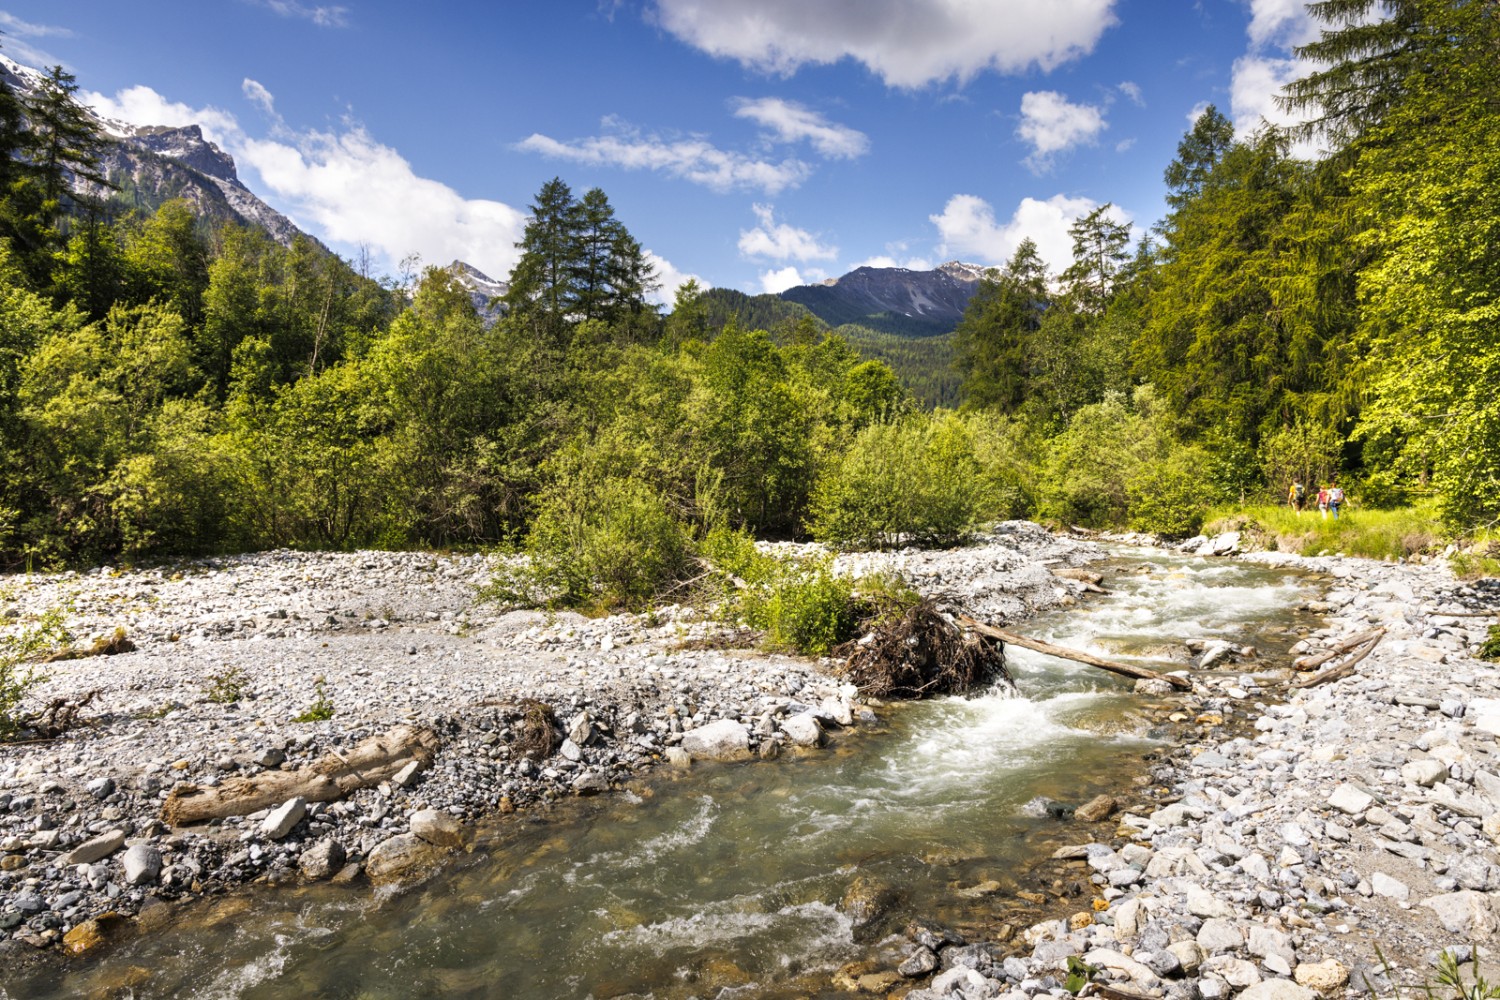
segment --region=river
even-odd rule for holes
[[[889,707],[879,728],[842,736],[833,750],[768,762],[696,766],[689,775],[659,775],[624,794],[572,802],[545,815],[505,817],[481,834],[476,851],[420,887],[399,893],[327,886],[253,891],[193,905],[171,926],[121,945],[101,959],[48,971],[13,995],[43,998],[99,995],[214,998],[460,998],[771,997],[815,994],[843,962],[869,956],[877,938],[920,915],[981,940],[1018,911],[1017,889],[1047,889],[1045,858],[1080,831],[1034,808],[1038,796],[1070,804],[1129,785],[1163,744],[1162,719],[1121,678],[1013,648],[1008,652],[1018,690]],[[1112,593],[1030,620],[1017,630],[1072,647],[1170,669],[1184,664],[1166,659],[1188,637],[1221,637],[1257,646],[1270,663],[1295,640],[1293,608],[1312,594],[1306,578],[1237,561],[1181,557],[1150,550],[1119,550],[1103,568]],[[839,901],[854,883],[881,887],[892,902],[890,918],[859,934]],[[1089,908],[1085,885],[1076,908]]]

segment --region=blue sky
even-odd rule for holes
[[[996,265],[1029,235],[1055,270],[1066,266],[1070,220],[1108,201],[1140,230],[1164,213],[1161,177],[1196,109],[1213,102],[1245,131],[1276,113],[1271,97],[1298,68],[1289,49],[1312,32],[1299,0],[590,0],[447,2],[264,0],[0,0],[0,52],[31,66],[61,64],[76,75],[86,101],[104,114],[141,124],[199,124],[236,159],[246,185],[347,257],[363,244],[388,274],[410,253],[440,265],[460,257],[499,279],[512,267],[527,206],[545,181],[560,175],[578,195],[597,185],[607,193],[619,217],[657,259],[666,297],[683,277],[754,293],[842,274],[863,263],[929,268],[951,258]]]

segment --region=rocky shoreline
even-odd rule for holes
[[[593,620],[572,613],[500,612],[474,602],[495,569],[488,557],[372,552],[346,554],[273,552],[152,569],[17,577],[0,580],[0,625],[16,629],[52,608],[66,608],[68,629],[82,648],[123,629],[133,652],[52,663],[27,704],[94,695],[84,724],[57,738],[0,748],[0,956],[10,965],[55,949],[86,952],[169,904],[257,881],[400,879],[430,867],[466,840],[475,821],[569,796],[604,792],[655,766],[689,766],[692,759],[811,751],[840,728],[874,720],[852,691],[810,660],[719,646],[722,628],[686,606]],[[957,588],[982,612],[1007,621],[1072,598],[1076,585],[1054,578],[1046,567],[1097,559],[1098,548],[1021,522],[1002,525],[980,545],[956,551],[849,556],[852,571],[897,568],[922,589]],[[437,754],[330,802],[305,798],[177,830],[164,824],[163,804],[186,785],[209,790],[298,773],[347,756],[398,725],[434,733]],[[547,746],[533,747],[538,710],[548,722]],[[299,722],[322,704],[332,717]]]
[[[1247,713],[1254,736],[1186,739],[1150,772],[1156,809],[1112,815],[1115,802],[1091,803],[1097,837],[1060,850],[1054,859],[1094,884],[1094,907],[1029,926],[1006,943],[961,944],[916,927],[895,973],[873,965],[844,970],[847,987],[885,988],[907,976],[925,980],[905,998],[1066,996],[1070,961],[1107,997],[1147,996],[1189,1000],[1299,1000],[1376,991],[1381,997],[1434,980],[1440,955],[1447,951],[1470,982],[1476,948],[1491,969],[1500,939],[1500,665],[1473,657],[1500,605],[1498,581],[1460,585],[1443,564],[1392,564],[1352,558],[1253,553],[1239,557],[1326,574],[1332,585],[1312,607],[1328,621],[1293,650],[1313,651],[1378,627],[1385,634],[1353,676],[1304,690],[1287,689],[1288,671],[1197,677],[1183,709],[1211,716],[1230,710]],[[1194,540],[1192,550],[1231,554],[1237,539]]]
[[[842,726],[868,721],[867,709],[814,664],[795,658],[701,647],[714,629],[685,607],[607,619],[486,612],[470,600],[492,571],[485,558],[381,553],[268,553],[157,571],[35,578],[0,589],[0,612],[18,620],[67,602],[79,637],[126,628],[136,652],[55,665],[38,701],[100,688],[95,723],[55,741],[0,750],[0,946],[8,965],[60,945],[82,951],[116,933],[114,914],[147,916],[163,904],[254,881],[401,877],[465,843],[469,826],[487,816],[618,786],[643,770],[702,757],[803,752]],[[1376,944],[1408,980],[1430,979],[1437,950],[1493,942],[1500,913],[1500,666],[1473,658],[1500,587],[1457,584],[1445,567],[1265,553],[1237,556],[1324,573],[1331,587],[1313,607],[1328,623],[1303,641],[1309,650],[1379,626],[1385,635],[1354,676],[1305,691],[1287,691],[1285,669],[1200,672],[1174,713],[1205,724],[1153,767],[1143,802],[1094,803],[1074,821],[1084,835],[1055,864],[1095,887],[1093,907],[1023,928],[1007,941],[966,943],[922,925],[882,944],[879,959],[840,971],[835,988],[913,998],[1063,995],[1070,957],[1118,992],[1192,1000],[1362,992],[1365,978],[1383,985]],[[1006,622],[1073,598],[1083,587],[1048,571],[1100,557],[1099,547],[1010,523],[974,549],[845,557],[851,570],[900,569],[921,589],[957,591],[980,616]],[[179,781],[208,787],[269,772],[287,773],[343,753],[397,724],[430,726],[441,742],[432,763],[331,802],[305,802],[180,831],[161,823],[161,803]],[[521,752],[532,700],[553,708],[565,739],[539,764]],[[335,715],[327,721],[293,723],[323,692]],[[1225,739],[1213,720],[1239,715],[1245,734]],[[1236,547],[1222,537],[1194,546],[1224,556]]]

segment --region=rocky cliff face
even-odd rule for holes
[[[985,270],[982,266],[953,261],[928,271],[893,268],[860,267],[841,277],[815,285],[798,286],[781,293],[783,299],[802,304],[832,326],[855,323],[915,336],[934,335],[948,332],[958,324]]]
[[[127,206],[150,212],[171,198],[183,198],[203,217],[216,224],[227,222],[261,227],[280,243],[287,246],[299,235],[321,245],[287,218],[260,199],[239,180],[233,157],[205,138],[199,126],[137,126],[95,116],[99,128],[110,141],[101,156],[100,169],[119,190],[112,192],[95,191]],[[0,56],[0,77],[20,95],[30,94],[43,76],[39,72]]]

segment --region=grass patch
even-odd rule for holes
[[[1338,519],[1324,519],[1316,509],[1298,514],[1287,507],[1264,505],[1243,507],[1217,512],[1207,521],[1205,531],[1210,534],[1228,530],[1241,530],[1259,536],[1266,547],[1306,555],[1341,554],[1379,559],[1402,559],[1434,551],[1447,541],[1435,508],[1427,505],[1383,510],[1355,510],[1346,505]]]

